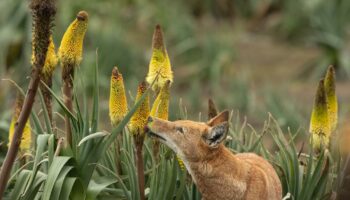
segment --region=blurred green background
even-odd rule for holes
[[[175,77],[172,92],[170,119],[176,119],[179,115],[179,102],[186,106],[189,118],[196,120],[201,112],[202,120],[206,119],[207,101],[210,96],[215,101],[220,109],[232,109],[240,112],[240,116],[247,116],[250,123],[258,127],[262,125],[269,111],[275,116],[285,131],[288,126],[294,131],[300,128],[308,129],[309,117],[318,80],[323,75],[329,64],[335,65],[337,72],[337,89],[340,105],[340,123],[347,119],[350,99],[349,81],[350,69],[349,58],[350,42],[349,37],[350,1],[346,0],[182,0],[175,1],[167,0],[154,0],[150,1],[140,0],[57,0],[58,7],[53,36],[57,49],[64,32],[79,10],[86,10],[89,14],[89,25],[84,45],[84,56],[78,74],[78,82],[84,82],[79,88],[88,94],[91,90],[93,68],[96,63],[96,53],[98,49],[98,61],[100,72],[101,113],[102,129],[109,129],[108,110],[109,83],[112,67],[117,65],[124,76],[126,87],[130,94],[135,95],[136,85],[146,77],[151,51],[152,33],[156,24],[160,24],[163,28],[167,47]],[[17,0],[0,0],[0,79],[12,79],[25,89],[29,81],[26,77],[30,76],[31,34],[31,20],[27,1]],[[15,88],[6,81],[0,81],[0,136],[5,145],[15,94]],[[57,66],[53,88],[60,93],[60,67]],[[129,97],[129,105],[133,103]]]

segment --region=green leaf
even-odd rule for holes
[[[11,199],[15,200],[20,199],[23,194],[24,191],[26,186],[30,179],[30,174],[33,172],[28,170],[23,170],[19,175],[19,176],[16,181],[16,183],[11,195]]]
[[[58,103],[68,117],[75,122],[77,122],[77,119],[75,117],[69,110],[65,105],[63,101],[50,89],[52,88],[50,88],[43,82],[41,82],[52,95],[54,98]]]
[[[71,166],[65,166],[61,171],[58,178],[57,177],[57,181],[55,182],[52,194],[50,198],[50,200],[59,200],[60,194],[62,190],[64,182],[67,177],[68,173],[74,168]]]
[[[48,164],[50,168],[51,165],[53,160],[55,155],[54,156],[55,152],[55,136],[52,134],[48,140]],[[60,141],[60,140],[61,139],[57,140]]]
[[[99,117],[99,88],[98,67],[98,52],[96,49],[96,62],[94,76],[94,81],[93,86],[94,84],[93,91],[93,110],[92,117],[91,128],[92,132],[96,132],[98,127]]]
[[[48,177],[44,188],[43,195],[43,200],[50,200],[53,190],[55,184],[59,176],[59,175],[64,168],[64,167],[68,162],[71,158],[71,157],[58,156],[54,158],[52,165],[51,165],[48,173]]]
[[[63,183],[60,195],[60,200],[68,200],[72,190],[73,190],[73,187],[77,179],[76,177],[67,177],[64,179],[64,183]]]
[[[38,135],[37,141],[36,156],[35,154],[34,164],[31,175],[30,176],[29,183],[26,188],[25,193],[30,189],[35,179],[37,173],[39,169],[39,165],[42,159],[43,154],[46,148],[50,135],[46,134],[42,135]]]
[[[86,198],[86,191],[82,182],[78,179],[77,179],[74,184],[72,190],[70,194],[70,199],[75,200],[85,200]]]
[[[32,109],[31,116],[34,123],[35,131],[37,135],[45,134],[44,130],[41,125],[40,121],[38,117],[34,111],[34,109]]]
[[[41,198],[41,192],[39,192],[47,177],[47,175],[39,171],[37,174],[36,178],[33,185],[31,189],[28,193],[23,199],[24,200],[32,200],[36,198]]]
[[[78,146],[80,146],[85,142],[89,140],[99,138],[104,137],[108,135],[110,135],[110,133],[106,132],[96,132],[98,133],[94,133],[89,135],[85,137],[79,142]]]
[[[90,181],[87,192],[87,200],[93,200],[97,199],[97,196],[105,189],[110,185],[114,183],[119,182],[115,179],[113,179],[106,177],[100,177],[98,181],[99,182],[97,182],[93,180]]]
[[[46,107],[42,93],[41,89],[39,89],[40,105],[41,103],[44,115],[44,118],[46,129],[48,133],[49,134],[53,134],[50,120],[47,108]]]

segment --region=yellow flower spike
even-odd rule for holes
[[[56,67],[58,60],[57,56],[55,52],[55,46],[53,40],[52,35],[50,35],[49,42],[48,50],[47,50],[45,62],[44,66],[42,71],[44,78],[52,76],[52,74]],[[35,61],[34,52],[34,47],[33,45],[32,56],[32,65]]]
[[[73,105],[72,101],[73,97],[72,92],[73,86],[74,72],[75,68],[79,65],[82,59],[83,43],[84,38],[86,30],[87,30],[88,16],[87,12],[81,10],[77,15],[76,19],[69,26],[63,36],[59,49],[58,54],[62,67],[62,81],[63,79],[62,90],[64,103],[67,108],[70,112],[73,112]],[[72,145],[72,138],[71,127],[69,119],[67,115],[65,116],[66,132],[66,140],[68,145]]]
[[[49,45],[46,53],[46,57],[44,65],[42,69],[42,75],[41,79],[50,89],[52,86],[52,76],[57,64],[58,60],[57,56],[55,52],[55,46],[53,40],[52,35],[50,35],[49,40]],[[44,101],[51,123],[52,121],[52,99],[51,94],[47,88],[42,84],[40,86],[44,99]],[[33,39],[32,52],[32,65],[34,65],[35,61],[34,43],[35,41]]]
[[[170,98],[170,90],[169,92],[170,86],[170,82],[169,79],[161,89],[158,95],[153,104],[151,111],[150,116],[160,118],[166,120],[168,120],[169,100]]]
[[[51,77],[56,67],[58,60],[58,59],[55,52],[55,46],[51,35],[50,37],[50,42],[49,44],[47,53],[45,63],[43,69],[43,76],[46,77]]]
[[[143,102],[141,104],[134,114],[131,118],[129,124],[129,129],[131,134],[135,136],[137,135],[142,136],[144,136],[144,127],[147,123],[147,119],[150,113],[149,104],[149,99],[148,94],[147,96]],[[145,92],[147,89],[147,87],[146,82],[141,82],[143,83],[139,84],[136,98],[135,102],[137,102]]]
[[[14,134],[15,126],[16,124],[22,108],[24,99],[22,95],[19,93],[18,93],[16,98],[15,107],[9,130],[9,141],[8,146],[10,146]],[[31,132],[30,121],[28,120],[24,128],[21,142],[20,147],[20,151],[23,153],[27,152],[30,149],[32,137],[31,139]]]
[[[117,126],[127,113],[128,112],[126,95],[124,86],[123,77],[121,73],[119,72],[117,67],[114,67],[112,71],[111,79],[110,84],[110,88],[109,109],[109,114],[112,125],[113,126]]]
[[[330,127],[332,132],[336,130],[337,123],[338,117],[338,105],[336,93],[335,78],[335,70],[333,66],[329,66],[325,77],[324,84],[327,99],[328,107],[328,112]]]
[[[171,65],[163,39],[163,36],[162,31],[160,25],[156,25],[154,33],[153,35],[152,50],[152,55],[149,66],[149,71],[146,80],[151,85],[156,78],[158,79],[155,82],[152,87],[152,90],[158,92],[165,84],[168,79],[172,84],[173,80],[173,73],[171,69]]]
[[[77,15],[76,19],[72,22],[65,32],[60,45],[58,53],[60,61],[63,63],[67,63],[74,66],[79,65],[82,59],[83,43],[84,38],[86,30],[87,30],[88,18],[88,13],[85,11],[80,11]]]
[[[42,70],[42,79],[45,84],[50,88],[52,87],[52,77],[58,61],[58,59],[55,52],[55,47],[52,36],[51,34],[49,41],[49,44],[46,56],[46,58],[44,66]],[[40,86],[44,99],[45,105],[51,122],[51,124],[53,119],[52,112],[52,95],[50,91],[42,84]]]
[[[317,151],[321,149],[321,145],[327,148],[329,143],[329,139],[331,132],[328,114],[327,101],[327,99],[324,84],[324,80],[321,80],[319,83],[316,94],[310,122],[310,128],[309,130],[312,136],[313,148]]]

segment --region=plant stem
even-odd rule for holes
[[[122,175],[121,157],[121,155],[120,150],[123,143],[123,133],[121,133],[117,135],[115,142],[115,162],[116,170],[116,174],[121,175]]]
[[[33,24],[33,44],[34,56],[35,60],[33,64],[31,77],[22,109],[17,122],[16,121],[15,128],[13,138],[1,169],[0,176],[0,200],[2,199],[8,180],[20,146],[21,140],[26,123],[28,121],[35,99],[36,94],[40,83],[42,69],[44,65],[49,44],[49,39],[53,20],[56,12],[56,8],[53,0],[32,0],[30,3],[30,7],[32,12]]]
[[[45,106],[47,110],[49,118],[51,125],[52,128],[53,126],[53,122],[52,105],[52,97],[50,91],[46,88],[44,84],[40,84],[40,89],[43,95]],[[42,77],[44,83],[50,88],[52,88],[52,75],[48,77]]]
[[[140,200],[145,200],[145,192],[144,194],[145,186],[145,182],[143,160],[143,153],[142,155],[143,150],[143,146],[144,136],[136,135],[134,136],[135,150],[135,155],[137,171],[138,181],[140,196]]]
[[[33,104],[40,80],[41,71],[34,67],[33,69],[32,76],[26,96],[23,107],[18,120],[15,125],[15,129],[12,141],[3,164],[0,175],[0,199],[6,187],[7,181],[9,177],[12,167],[16,158],[21,141],[22,136],[25,125],[30,115]],[[42,61],[42,66],[44,63]]]
[[[63,84],[62,89],[64,99],[64,103],[68,110],[71,112],[73,111],[72,99],[73,97],[72,92],[73,86],[74,70],[74,66],[69,64],[66,65],[68,66],[63,66],[62,76],[63,80]],[[72,145],[72,136],[70,120],[68,116],[66,114],[65,117],[66,131],[66,135],[67,145],[68,143],[71,147]]]
[[[58,138],[57,146],[55,151],[54,156],[59,156],[60,153],[63,147],[64,143],[64,138],[60,138],[59,140]]]

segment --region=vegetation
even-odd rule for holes
[[[348,71],[348,67],[342,56],[344,49],[342,41],[346,39],[347,1],[313,1],[307,5],[302,1],[268,1],[263,6],[255,1],[238,1],[234,3],[225,0],[213,5],[211,1],[182,3],[158,0],[153,5],[140,1],[102,1],[96,4],[79,1],[70,2],[62,0],[58,5],[52,0],[32,0],[30,6],[33,23],[31,30],[25,2],[4,0],[0,6],[5,9],[1,23],[6,25],[0,32],[0,44],[4,44],[3,54],[0,61],[7,69],[1,67],[0,71],[14,79],[1,82],[17,94],[13,109],[6,109],[0,118],[1,141],[9,141],[9,147],[6,154],[1,155],[0,192],[3,199],[150,199],[202,199],[181,160],[171,150],[146,136],[144,129],[149,115],[165,119],[194,119],[195,113],[199,111],[198,121],[205,121],[206,110],[201,104],[211,97],[220,98],[218,107],[233,106],[245,114],[258,113],[252,125],[247,122],[247,118],[241,120],[239,111],[231,112],[230,131],[225,144],[233,153],[254,152],[269,160],[275,168],[282,182],[284,199],[306,200],[313,199],[348,199],[349,152],[342,151],[338,123],[338,100],[336,92],[336,72]],[[295,38],[303,40],[316,32],[317,40],[313,40],[325,53],[324,60],[311,71],[311,76],[324,76],[318,85],[311,114],[309,131],[302,127],[308,124],[304,114],[298,112],[288,98],[284,98],[265,89],[260,93],[269,94],[258,100],[243,73],[231,77],[229,63],[234,60],[233,48],[224,34],[212,29],[202,33],[197,21],[214,19],[225,24],[223,29],[231,27],[229,21],[238,16],[242,20],[251,20],[255,26],[267,21],[273,12],[282,13],[274,34],[293,42]],[[209,99],[207,118],[214,117],[218,111],[214,101]],[[32,65],[28,90],[24,72],[30,60]],[[270,111],[261,131],[253,128],[266,118],[266,110]],[[303,7],[298,18],[291,18],[296,7]],[[61,68],[62,84],[55,69],[59,62]],[[128,19],[131,25],[121,27],[118,23]],[[59,48],[55,49],[55,38],[62,38]],[[329,9],[341,10],[337,15],[331,15]],[[149,43],[153,26],[155,26],[151,48]],[[76,7],[89,10],[89,15],[84,11],[76,12]],[[137,95],[127,93],[137,86]],[[338,32],[328,34],[333,28],[334,21]],[[57,6],[59,7],[54,29],[53,24]],[[190,87],[187,93],[181,93],[181,88]],[[184,11],[183,16],[173,11],[180,9]],[[6,149],[6,142],[2,142],[1,150]],[[164,34],[161,27],[156,23],[164,24]],[[169,50],[164,43],[174,46]],[[5,95],[0,93],[0,100],[5,99]],[[17,33],[10,37],[8,31]],[[177,79],[177,74],[187,74]],[[177,64],[185,67],[176,69]],[[93,17],[98,13],[102,18]],[[72,22],[68,27],[67,18]],[[306,33],[302,37],[296,33]],[[31,39],[32,47],[27,46]],[[32,54],[26,55],[31,48]],[[318,8],[325,11],[320,14]]]

